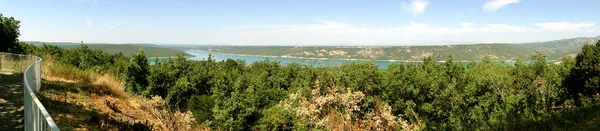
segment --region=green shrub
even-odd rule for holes
[[[189,101],[188,99],[187,106],[187,110],[191,111],[192,112],[195,119],[198,123],[202,123],[208,120],[212,119],[212,108],[214,107],[214,103],[210,95],[193,95]]]
[[[135,93],[139,93],[143,91],[147,88],[148,84],[148,82],[147,78],[149,73],[149,69],[148,68],[149,64],[142,50],[141,50],[131,58],[130,62],[125,71],[125,73],[126,91]]]

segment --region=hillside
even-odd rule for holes
[[[387,60],[407,60],[409,61],[420,60],[424,57],[429,56],[437,60],[443,60],[452,54],[455,59],[467,60],[478,59],[488,56],[494,59],[510,59],[519,58],[527,55],[524,50],[510,46],[506,44],[479,44],[475,45],[458,45],[436,46],[406,46],[384,47],[317,47],[313,46],[307,47],[293,47],[289,46],[281,47],[257,46],[223,46],[203,48],[196,48],[203,50],[234,54],[258,55],[277,56],[309,57],[316,58],[329,58],[352,59],[364,59]]]
[[[590,38],[584,37],[557,40],[544,42],[538,42],[521,44],[517,44],[513,45],[519,48],[523,48],[527,50],[536,51],[538,51],[554,59],[566,56],[574,55],[580,52],[584,44],[591,44],[596,43],[599,39],[600,41],[600,36],[597,37]]]
[[[451,55],[458,60],[474,60],[481,59],[487,56],[493,60],[503,60],[528,59],[533,52],[537,51],[548,56],[549,59],[558,59],[565,56],[573,55],[581,51],[582,45],[594,43],[600,39],[598,37],[590,38],[580,37],[582,38],[576,38],[542,42],[515,44],[500,43],[488,44],[454,45],[422,46],[199,46],[191,48],[209,51],[233,54],[276,56],[309,57],[314,58],[329,58],[352,59],[398,60],[415,61],[420,60],[424,57],[429,56],[436,60],[444,60]]]
[[[176,49],[167,47],[162,47],[158,45],[150,44],[115,44],[95,43],[84,44],[91,49],[101,50],[105,52],[113,54],[121,52],[126,56],[130,56],[134,53],[137,53],[139,49],[142,49],[147,57],[170,57],[177,56],[178,53],[184,54],[184,56],[192,56],[192,55]],[[30,43],[36,46],[41,46],[45,43],[51,45],[55,45],[60,47],[69,49],[78,47],[80,45],[79,43],[61,42],[45,42],[29,41],[25,43]]]

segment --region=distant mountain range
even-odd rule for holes
[[[600,36],[597,37],[583,37],[542,42],[514,44],[503,43],[483,44],[444,45],[426,46],[194,46],[188,46],[185,48],[190,48],[208,51],[232,54],[268,56],[300,57],[317,58],[361,59],[386,60],[415,61],[421,60],[423,57],[430,56],[434,59],[439,60],[446,60],[451,54],[455,60],[478,60],[487,56],[493,60],[514,60],[519,59],[524,60],[528,60],[535,51],[539,52],[554,60],[559,59],[565,56],[573,56],[580,52],[584,44],[595,44],[600,38]]]
[[[130,56],[135,53],[137,53],[139,49],[142,49],[147,57],[173,57],[180,53],[188,57],[193,55],[184,52],[180,50],[169,47],[151,44],[117,44],[95,43],[87,43],[83,44],[86,45],[91,49],[101,50],[105,52],[113,54],[121,52],[126,56]],[[51,42],[29,41],[24,41],[25,43],[29,43],[35,46],[42,46],[45,42],[45,44],[54,45],[64,48],[70,49],[71,48],[75,48],[81,45],[81,43],[61,42]]]

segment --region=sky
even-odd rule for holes
[[[20,40],[25,41],[104,43],[139,43],[217,45],[293,45],[300,46],[321,45],[325,46],[346,45],[374,46],[379,45],[429,45],[483,43],[513,43],[536,42],[578,37],[594,37],[600,35],[598,0],[415,0],[261,0],[193,0],[189,1],[177,0],[0,0],[0,12],[5,16],[11,16],[21,21]]]

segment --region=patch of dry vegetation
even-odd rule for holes
[[[124,82],[110,74],[100,74],[87,70],[81,70],[74,67],[55,64],[51,57],[45,57],[42,68],[43,72],[42,76],[44,79],[42,89],[39,94],[42,101],[61,129],[66,130],[190,130],[211,129],[200,126],[196,128],[192,128],[195,122],[191,112],[184,112],[174,111],[168,108],[160,97],[147,98],[130,94],[124,91]]]
[[[321,93],[321,88],[317,86],[317,88],[312,90],[310,97],[304,97],[300,91],[290,95],[289,99],[280,102],[278,106],[282,107],[282,109],[289,112],[305,122],[294,124],[301,124],[311,129],[344,130],[419,130],[420,126],[417,124],[412,124],[405,120],[400,116],[396,116],[391,113],[391,108],[387,103],[379,101],[375,102],[375,108],[367,113],[366,115],[360,114],[362,104],[365,104],[365,94],[359,91],[350,91],[348,88],[345,92],[338,90],[336,86],[329,87],[326,89],[326,93]]]

